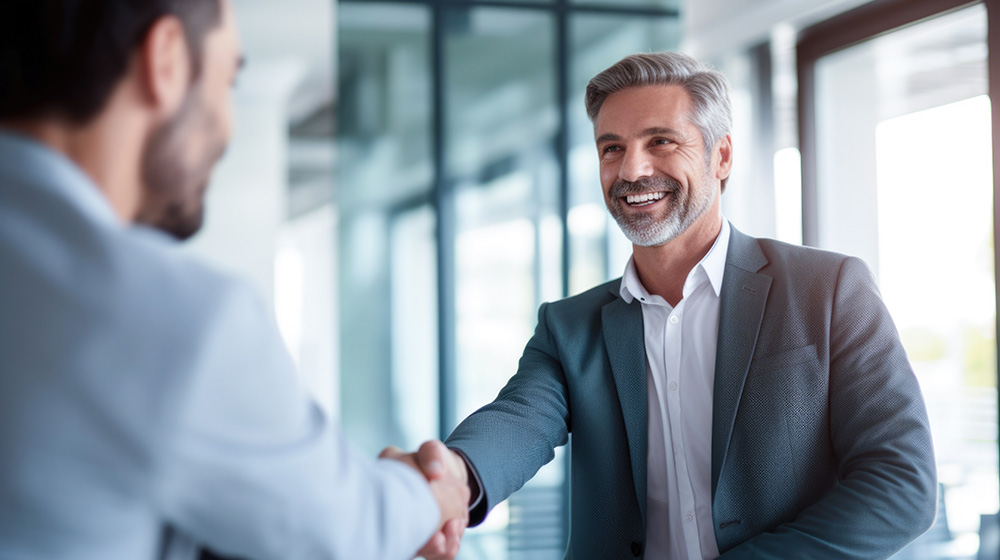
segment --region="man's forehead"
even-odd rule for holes
[[[690,118],[691,100],[689,95],[683,87],[671,84],[643,86],[628,88],[610,94],[603,102],[597,116],[595,124],[595,138],[608,134],[637,133],[660,133],[669,131],[679,133],[693,126]]]

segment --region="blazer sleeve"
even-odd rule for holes
[[[545,464],[554,459],[554,448],[568,442],[570,416],[566,378],[548,322],[549,304],[543,304],[539,310],[539,317],[535,332],[527,344],[519,363],[518,370],[501,391],[495,400],[472,414],[457,427],[445,442],[450,447],[460,450],[477,474],[482,486],[483,498],[470,514],[470,526],[481,523],[489,510],[520,488]]]
[[[840,268],[833,302],[830,329],[829,388],[830,439],[837,461],[838,484],[790,522],[748,540],[720,555],[725,559],[780,559],[792,556],[804,558],[886,558],[928,529],[935,519],[937,486],[934,458],[928,420],[921,393],[894,326],[866,264],[855,258],[846,258]]]
[[[249,558],[361,558],[400,560],[411,558],[434,532],[440,513],[428,485],[416,471],[397,461],[371,459],[353,447],[326,413],[313,402],[297,381],[295,369],[269,315],[248,289],[237,288],[224,295],[200,316],[208,325],[192,321],[191,328],[205,328],[199,348],[192,351],[190,382],[178,400],[176,420],[161,459],[155,500],[165,521],[184,535],[222,555]]]

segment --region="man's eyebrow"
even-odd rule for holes
[[[674,129],[666,127],[650,127],[641,132],[642,137],[666,135],[667,136],[682,136],[682,133]],[[599,143],[611,141],[620,141],[624,138],[616,134],[612,133],[605,133],[596,138],[596,143]]]
[[[660,135],[675,136],[679,136],[682,134],[677,130],[665,127],[652,127],[646,129],[642,131],[642,136],[653,136]]]

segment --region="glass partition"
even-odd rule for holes
[[[675,48],[679,42],[679,24],[672,10],[617,2],[583,5],[545,0],[529,3],[421,0],[394,3],[345,0],[339,3],[339,103],[337,109],[341,387],[342,422],[349,436],[374,454],[386,443],[412,448],[423,440],[446,435],[455,423],[493,399],[515,371],[521,352],[533,332],[539,304],[594,285],[620,274],[625,259],[607,257],[614,247],[631,248],[607,239],[621,234],[608,221],[601,197],[592,132],[583,108],[583,88],[591,76],[631,52]],[[567,533],[567,455],[563,449],[523,488],[494,509],[483,525],[467,532],[459,556],[463,560],[556,560],[563,557]]]
[[[371,3],[344,3],[338,7],[340,29],[337,122],[337,170],[336,199],[339,210],[339,277],[342,423],[349,437],[374,455],[388,443],[408,448],[437,435],[437,390],[436,317],[430,313],[437,305],[435,266],[434,239],[435,216],[429,205],[433,188],[431,82],[429,56],[431,12],[424,6]]]

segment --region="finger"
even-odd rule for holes
[[[432,536],[430,540],[418,552],[418,556],[430,560],[440,558],[447,553],[445,548],[446,540],[443,532],[440,531]]]
[[[444,476],[446,461],[450,452],[444,444],[437,440],[430,440],[421,445],[417,453],[417,461],[428,480],[433,480]]]
[[[397,458],[404,454],[403,450],[396,446],[388,446],[380,452],[378,458]]]
[[[457,519],[448,521],[442,531],[445,541],[444,545],[446,557],[451,558],[457,557],[465,527],[465,522]]]

